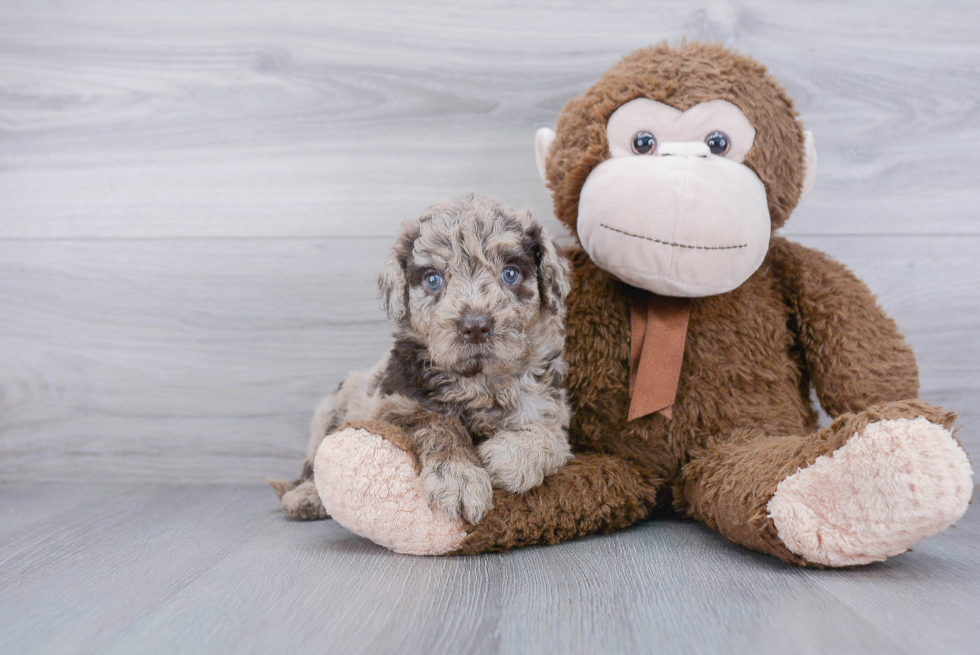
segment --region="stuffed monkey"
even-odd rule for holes
[[[956,415],[918,399],[918,372],[912,351],[864,284],[832,258],[774,235],[813,183],[816,160],[812,136],[803,130],[785,90],[757,62],[716,45],[686,43],[674,48],[662,44],[629,54],[560,112],[556,132],[540,129],[537,140],[538,167],[553,195],[555,213],[582,245],[567,252],[575,270],[566,323],[567,387],[573,411],[570,435],[576,455],[566,466],[524,495],[495,491],[493,508],[477,526],[451,521],[425,506],[410,441],[388,424],[350,425],[325,439],[315,459],[316,485],[327,511],[350,530],[400,552],[438,554],[496,551],[616,530],[669,511],[702,521],[736,543],[802,566],[849,566],[883,560],[948,527],[966,511],[973,489],[969,460],[951,432]],[[811,399],[811,388],[833,423],[820,429]]]

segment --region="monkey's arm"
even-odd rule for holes
[[[917,398],[918,393],[918,371],[913,352],[898,330],[894,321],[885,314],[866,285],[859,280],[844,266],[826,255],[781,238],[774,238],[768,257],[790,308],[807,369],[821,405],[833,418],[845,412],[858,412],[876,403]]]
[[[426,498],[431,506],[442,511],[451,519],[462,519],[477,524],[492,505],[492,491],[489,473],[483,468],[469,433],[459,419],[427,410],[408,398],[395,394],[382,399],[377,417],[400,428],[411,438],[421,465],[420,477]]]
[[[494,506],[479,525],[469,532],[460,547],[460,552],[466,554],[507,550],[512,548],[535,544],[555,543],[596,533],[602,533],[624,528],[648,516],[652,502],[662,481],[651,480],[628,462],[617,457],[595,453],[580,453],[537,486],[520,495],[501,490],[494,492]]]

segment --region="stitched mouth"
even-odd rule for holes
[[[743,244],[724,246],[706,246],[685,244],[674,242],[666,241],[642,235],[632,233],[600,223],[600,227],[627,236],[656,243],[672,247],[700,250],[728,250],[745,248],[749,244]]]

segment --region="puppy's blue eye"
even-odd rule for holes
[[[423,282],[424,286],[430,291],[436,291],[442,287],[443,283],[443,277],[438,273],[434,271],[429,271],[424,275]]]
[[[504,283],[511,286],[518,284],[521,280],[521,273],[516,267],[507,267],[502,271],[501,278]]]

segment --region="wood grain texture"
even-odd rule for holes
[[[445,196],[476,190],[531,209],[550,226],[558,228],[533,163],[532,134],[627,50],[663,39],[696,38],[722,41],[762,60],[787,85],[819,146],[818,185],[790,220],[786,233],[840,258],[868,282],[917,348],[925,398],[960,411],[967,448],[979,453],[980,329],[980,194],[976,71],[980,65],[980,6],[971,2],[687,2],[535,3],[366,0],[358,3],[199,0],[134,4],[88,1],[0,3],[0,480],[244,481],[295,474],[311,407],[353,368],[371,364],[386,348],[388,329],[376,304],[373,278],[400,222]]]
[[[372,365],[388,348],[389,327],[377,303],[372,271],[379,267],[390,241],[384,238],[260,240],[0,241],[0,333],[8,346],[4,352],[5,383],[0,408],[0,480],[85,480],[250,482],[266,476],[293,476],[303,455],[310,408],[353,369]],[[980,237],[920,237],[850,236],[804,238],[804,244],[829,252],[848,264],[875,290],[918,352],[924,398],[961,411],[961,438],[972,452],[980,451],[976,397],[980,392],[980,343],[974,337],[980,324],[980,271],[972,254],[980,249]],[[951,310],[957,298],[975,299]]]
[[[0,304],[7,309],[0,316],[6,376],[0,420],[0,479],[54,479],[67,478],[172,481],[256,481],[268,475],[295,476],[303,456],[309,416],[317,398],[333,390],[349,370],[372,365],[389,348],[389,326],[379,306],[373,278],[389,246],[388,239],[222,240],[207,241],[38,241],[0,242]]]
[[[535,128],[553,124],[559,109],[627,51],[664,39],[696,38],[720,41],[759,58],[788,88],[817,139],[821,171],[815,192],[789,224],[797,233],[980,233],[977,221],[980,124],[977,120],[980,8],[975,2],[888,1],[874,2],[701,1],[528,3],[368,0],[361,2],[284,1],[118,3],[90,0],[79,2],[8,2],[0,6],[0,118],[4,143],[0,153],[0,237],[314,236],[392,234],[398,221],[443,197],[476,190],[551,217],[550,202],[535,173],[532,140]]]
[[[270,652],[297,653],[600,653],[674,652],[693,653],[972,653],[980,636],[980,514],[971,512],[954,528],[885,563],[844,571],[806,571],[737,547],[700,524],[680,521],[650,522],[616,534],[506,554],[448,558],[421,558],[394,554],[350,534],[334,522],[298,523],[284,518],[268,488],[230,486],[68,485],[0,485],[3,514],[18,521],[0,526],[0,653],[201,653]]]

